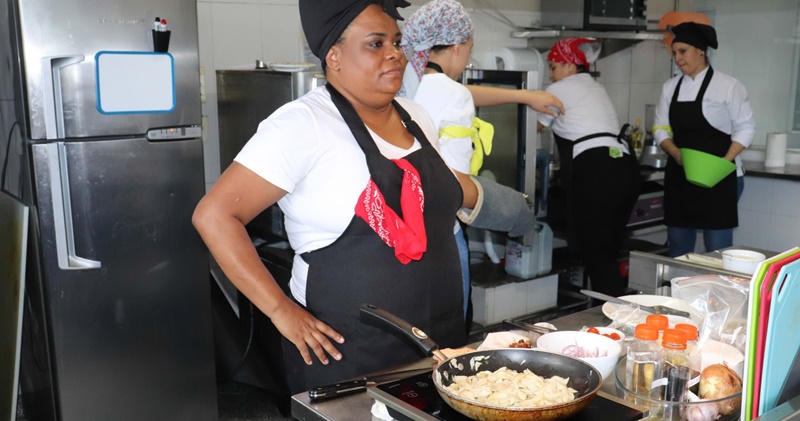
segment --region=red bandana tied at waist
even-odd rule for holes
[[[419,174],[414,166],[404,159],[391,160],[404,171],[400,199],[402,212],[404,219],[400,218],[386,203],[377,185],[370,179],[367,186],[360,196],[356,206],[355,213],[366,222],[380,237],[388,245],[394,248],[395,255],[400,262],[407,264],[412,260],[420,260],[427,248],[427,237],[423,218],[424,202],[424,195]]]

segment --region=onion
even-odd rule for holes
[[[702,372],[700,378],[698,394],[700,398],[713,400],[726,398],[742,391],[742,379],[724,363],[722,364],[715,364],[707,366]],[[735,399],[729,399],[719,403],[718,407],[720,414],[727,415],[739,410],[741,405],[741,396]]]

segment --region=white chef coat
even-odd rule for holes
[[[441,73],[424,74],[413,99],[423,107],[430,115],[437,129],[441,129],[450,126],[471,127],[475,114],[474,102],[470,91],[463,85],[455,81],[445,74]],[[457,138],[439,137],[439,150],[449,167],[465,174],[470,174],[470,165],[473,149],[471,137]]]
[[[741,144],[746,148],[752,144],[756,132],[755,120],[745,87],[736,79],[715,69],[702,101],[703,115],[712,127],[731,136],[733,140]],[[680,91],[677,100],[681,102],[690,102],[696,99],[709,68],[707,67],[693,79],[688,75],[681,74],[665,82],[663,86],[660,100],[656,109],[654,125],[654,139],[658,145],[666,139],[672,138],[672,133],[665,128],[670,126],[669,119],[669,109],[678,81],[682,79]],[[738,155],[735,159],[737,167],[737,175],[741,177],[744,173],[741,159]]]
[[[457,126],[471,128],[475,114],[475,107],[471,92],[463,85],[455,81],[445,74],[437,73],[424,74],[416,91],[414,101],[421,105],[431,117],[437,130],[452,126]],[[470,163],[474,151],[471,137],[455,138],[439,137],[438,142],[439,151],[446,163],[450,168],[465,174],[470,174]],[[461,228],[457,220],[454,226],[454,233],[458,232]]]
[[[538,122],[547,127],[552,125],[553,132],[559,136],[573,141],[588,135],[605,132],[615,134],[619,133],[620,125],[615,109],[603,85],[597,82],[587,73],[579,73],[564,78],[547,86],[546,91],[558,97],[564,106],[566,113],[555,117],[542,113],[538,113]],[[628,154],[627,146],[623,145],[614,137],[607,136],[588,140],[575,145],[573,151],[573,159],[581,153],[590,149],[603,146],[620,148]]]

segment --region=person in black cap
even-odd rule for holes
[[[255,134],[198,205],[192,220],[225,274],[250,301],[268,316],[283,336],[284,359],[291,393],[344,380],[421,358],[420,351],[391,331],[360,321],[359,308],[364,302],[386,309],[426,332],[443,347],[459,347],[465,340],[461,271],[453,230],[457,211],[464,206],[481,215],[495,203],[504,202],[504,219],[493,224],[497,230],[523,232],[534,225],[524,195],[509,188],[477,208],[480,192],[466,174],[455,176],[435,149],[438,132],[425,110],[413,101],[395,97],[401,86],[406,59],[400,47],[397,7],[406,5],[403,1],[339,0],[299,0],[301,22],[311,50],[322,60],[328,84],[282,107],[261,123]],[[276,202],[284,213],[286,231],[295,254],[290,285],[292,298],[286,297],[259,259],[244,227],[252,218]]]
[[[708,48],[718,48],[717,34],[712,26],[688,21],[672,28],[674,35],[671,50],[675,63],[683,73],[665,82],[655,116],[654,136],[656,141],[669,156],[665,174],[664,214],[668,232],[669,256],[676,257],[694,251],[697,229],[702,230],[706,252],[733,246],[733,230],[738,224],[737,203],[744,187],[743,169],[739,154],[752,143],[755,133],[755,123],[746,88],[737,80],[712,68],[708,60]],[[685,178],[680,148],[694,149],[715,155],[736,163],[737,170],[711,188],[702,187],[691,183]]]

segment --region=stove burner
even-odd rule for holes
[[[418,421],[470,421],[470,419],[454,410],[441,399],[432,379],[432,373],[423,373],[418,375],[384,384],[368,389],[368,393],[377,400],[386,404],[391,416],[399,421],[413,420]],[[601,421],[605,420],[632,421],[642,419],[644,414],[638,410],[605,398],[601,396],[596,396],[587,408],[570,418],[569,421]]]

